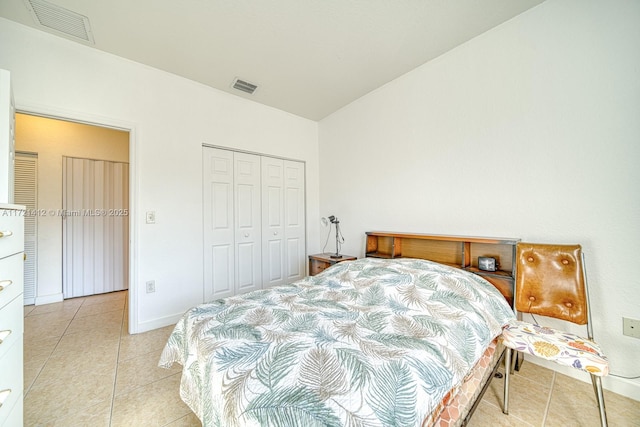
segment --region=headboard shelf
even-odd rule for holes
[[[478,237],[413,233],[381,232],[367,232],[366,257],[389,258],[415,258],[433,261],[467,270],[484,278],[496,286],[510,303],[513,298],[513,291],[515,280],[515,248],[520,239],[512,238]],[[499,268],[495,271],[480,270],[478,266],[478,257],[488,257],[495,258]]]

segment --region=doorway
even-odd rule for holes
[[[128,130],[124,130],[54,118],[21,113],[16,113],[16,150],[38,154],[37,178],[37,208],[35,212],[37,250],[35,272],[37,279],[35,297],[34,301],[36,305],[60,301],[67,297],[63,292],[63,223],[66,214],[63,205],[63,157],[85,158],[93,161],[114,162],[128,165],[129,157],[130,135]],[[112,280],[120,287],[127,286],[130,275],[128,259],[129,239],[124,237],[115,252],[125,253],[127,257],[122,274]],[[121,212],[121,223],[129,232],[129,210]],[[95,226],[95,211],[87,211],[82,214],[93,214],[94,220],[86,219],[87,223],[93,221]],[[126,196],[128,200],[129,177],[127,171]]]

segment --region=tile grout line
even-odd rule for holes
[[[63,332],[58,339],[51,353],[47,358],[44,363],[42,367],[32,382],[27,392],[24,393],[23,398],[24,400],[27,396],[31,391],[33,387],[49,362],[55,351],[58,347],[61,341],[69,327],[75,318],[81,306],[84,304],[85,301],[84,298],[75,311],[72,318],[69,321]],[[64,304],[64,298],[62,302]],[[24,359],[23,362],[24,365]]]
[[[58,339],[51,353],[47,358],[42,367],[34,379],[28,391],[25,392],[24,397],[26,397],[33,387],[47,364],[48,363],[58,347],[61,341],[64,337],[72,334],[66,334],[73,321],[87,316],[77,317],[80,310],[85,304],[88,298],[82,298],[81,302],[75,310],[73,315],[69,321],[62,334]],[[122,326],[124,323],[124,314],[125,310],[123,310],[123,319],[121,323],[120,338],[122,334]],[[114,390],[115,388],[115,380],[117,377],[117,368],[118,356],[116,359],[116,375],[114,378]],[[31,310],[25,317],[29,316],[33,310]],[[86,331],[82,332],[78,332],[78,334],[84,334]],[[118,353],[120,348],[120,340],[118,346]],[[113,395],[112,397],[112,408],[113,406]],[[61,417],[63,418],[69,415],[68,414]],[[97,315],[105,314],[103,313],[98,313]],[[50,314],[48,313],[43,313],[43,315]],[[92,305],[91,303],[86,306]],[[38,316],[37,314],[32,316]],[[64,299],[62,302],[64,303]],[[60,417],[56,418],[59,419]],[[111,424],[111,417],[110,422]],[[126,308],[126,302],[125,305]]]
[[[118,377],[118,373],[120,358],[120,354],[122,339],[123,332],[125,321],[127,317],[127,305],[128,289],[127,292],[127,297],[125,297],[125,302],[123,311],[123,315],[121,323],[120,332],[118,342],[118,349],[116,359],[116,363],[112,394],[110,411],[109,414],[109,426],[111,427],[113,422],[113,413],[115,402],[116,386]]]
[[[84,299],[75,311],[73,316],[58,339],[50,354],[47,357],[41,368],[31,383],[28,389],[24,391],[23,398],[26,398],[37,381],[47,364],[50,360],[55,351],[58,347],[61,341],[72,322],[75,318],[80,308],[84,303]],[[34,308],[24,317],[29,317],[29,314],[35,310],[35,306]],[[43,315],[49,314],[51,313],[43,313]],[[32,317],[39,316],[37,315],[33,315]],[[62,302],[64,303],[64,299]],[[24,342],[23,347],[24,349]]]
[[[119,367],[122,338],[124,334],[129,332],[124,329],[125,321],[128,315],[127,307],[128,303],[125,303],[125,308],[123,312],[123,319],[121,325],[119,342],[118,347],[116,373],[114,381],[114,388],[112,394],[112,400],[109,421],[109,427],[113,426],[113,410],[115,405],[116,393],[116,387]],[[181,375],[181,371],[176,373],[168,375],[165,377],[157,379],[146,384],[127,391],[124,395],[135,391],[148,385],[153,384],[175,375]],[[163,424],[163,426],[169,425],[189,415],[188,413],[170,421],[166,424]],[[135,357],[153,353],[156,351],[151,351]],[[130,360],[128,358],[122,361]]]
[[[542,426],[546,426],[547,419],[549,412],[553,390],[555,385],[556,373],[554,370],[551,381],[551,384],[548,397],[547,396],[547,401],[543,418],[542,425]]]

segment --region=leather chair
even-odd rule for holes
[[[512,371],[512,355],[516,351],[549,360],[587,372],[591,377],[599,408],[601,425],[606,427],[607,423],[601,377],[607,375],[609,370],[608,363],[599,346],[594,342],[588,300],[587,283],[584,265],[584,257],[580,245],[557,245],[518,243],[516,250],[516,276],[514,304],[516,313],[528,313],[560,319],[580,325],[586,325],[587,339],[570,333],[517,320],[511,322],[503,329],[503,340],[506,347],[505,366],[504,401],[503,413],[508,414],[509,394],[509,382]]]

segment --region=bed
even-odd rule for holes
[[[503,327],[514,315],[505,299],[489,282],[470,272],[429,261],[408,258],[388,259],[366,258],[340,263],[320,274],[291,284],[257,291],[200,305],[189,310],[176,325],[162,353],[158,366],[169,367],[176,362],[183,366],[180,396],[206,426],[396,426],[457,425],[462,423],[478,398],[482,385],[489,381],[502,353],[497,341]]]

